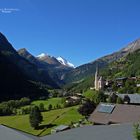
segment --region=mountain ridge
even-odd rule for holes
[[[54,86],[58,87],[49,76],[49,75],[40,69],[39,69],[32,63],[27,59],[26,59],[18,54],[18,53],[9,42],[7,38],[6,40],[6,38],[1,32],[0,37],[0,52],[4,55],[5,55],[7,59],[16,65],[21,71],[23,73],[30,79],[28,80],[32,80],[38,82],[38,81],[51,86],[56,85]],[[24,49],[23,49],[24,51],[26,50]],[[27,53],[26,54],[27,56]]]
[[[16,50],[12,47],[12,48],[9,47],[9,50],[17,55],[17,57],[19,57],[18,55],[22,56],[25,60],[24,61],[26,60],[32,64],[33,64],[33,66],[38,68],[39,70],[43,70],[44,74],[48,72],[48,77],[52,77],[50,78],[53,79],[57,81],[57,83],[68,83],[78,81],[90,76],[94,75],[96,67],[98,66],[101,69],[105,67],[110,63],[124,57],[140,48],[140,39],[138,39],[130,43],[123,48],[118,51],[108,55],[106,55],[102,57],[88,63],[75,68],[65,66],[68,64],[68,61],[64,62],[65,60],[62,58],[58,60],[54,57],[43,53],[37,57],[36,57],[31,54],[24,48],[19,50],[17,54]],[[6,43],[7,46],[12,46],[11,45],[8,41],[5,36],[1,35],[1,39],[2,37],[4,41],[2,42],[1,40],[1,44],[2,44]],[[23,69],[24,72],[28,71],[25,69]],[[20,67],[23,67],[21,66],[23,65],[19,64]],[[30,70],[34,68],[28,68]]]
[[[38,59],[46,62],[47,63],[56,65],[55,64],[57,65],[62,64],[64,66],[74,68],[74,65],[61,56],[57,57],[51,56],[47,54],[43,53],[42,53],[36,57]]]
[[[119,59],[126,56],[130,53],[132,53],[139,49],[140,49],[140,38],[139,38],[134,41],[130,43],[123,48],[118,51],[115,52],[108,55],[106,55],[97,59],[86,64],[80,65],[82,66],[77,67],[73,70],[70,72],[65,74],[63,78],[63,80],[67,83],[69,83],[81,80],[82,79],[86,78],[90,76],[93,76],[95,72],[97,66],[98,66],[100,70],[101,69],[105,67],[110,63]]]
[[[62,80],[61,81],[61,77],[63,77],[63,74],[71,70],[72,68],[61,64],[55,57],[48,55],[44,53],[43,53],[40,55],[36,57],[32,55],[32,54],[27,51],[27,49],[23,48],[18,50],[18,54],[29,61],[29,62],[33,64],[37,67],[39,68],[37,69],[41,69],[45,72],[49,74],[49,75],[57,84],[58,85],[60,86],[64,84]]]

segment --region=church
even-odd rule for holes
[[[95,76],[95,80],[94,84],[95,88],[94,86],[95,90],[97,90],[98,91],[103,89],[104,87],[104,81],[102,76],[99,76],[99,72],[97,67],[96,69]]]

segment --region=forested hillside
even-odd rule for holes
[[[116,87],[112,87],[115,85],[113,83],[111,87],[115,89],[112,89],[121,92],[126,92],[129,88],[129,90],[131,93],[136,92],[140,92],[139,88],[136,88],[136,84],[140,84],[140,49],[134,52],[130,53],[126,56],[119,59],[111,63],[107,66],[104,68],[99,70],[99,75],[102,76],[103,76],[104,80],[109,80],[114,81],[118,78],[126,77],[129,78],[133,77],[137,77],[137,80],[132,81],[128,80],[126,80],[126,82],[124,86],[125,87],[120,90],[120,89]],[[94,87],[94,74],[88,77],[89,78],[83,79],[83,80],[76,83],[67,84],[65,87],[66,90],[71,93],[78,92],[82,92],[86,90],[91,87]]]
[[[20,56],[8,41],[5,36],[1,33],[0,34],[0,101],[12,99],[18,99],[24,97],[38,98],[38,97],[46,95],[47,97],[48,93],[45,87],[49,88],[53,88],[58,87],[56,83],[49,77],[48,73],[44,72],[43,70],[39,69],[33,64],[32,64],[27,60]],[[45,86],[42,85],[47,85]]]
[[[106,68],[101,71],[102,75],[107,78],[107,77],[111,79],[117,78],[120,77],[129,77],[140,76],[140,49],[136,51],[127,55],[127,56],[120,59],[114,62],[113,62]]]

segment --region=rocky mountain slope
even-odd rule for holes
[[[45,62],[51,65],[60,66],[68,69],[69,68],[74,68],[74,65],[66,60],[66,59],[60,56],[56,58],[52,56],[48,55],[44,53],[42,53],[36,57],[39,61]]]
[[[61,77],[66,73],[72,70],[73,68],[71,67],[60,63],[56,58],[43,53],[39,55],[36,57],[35,57],[31,54],[24,48],[19,50],[18,49],[18,54],[23,57],[23,58],[27,60],[31,63],[35,65],[37,68],[42,70],[50,76],[55,82],[56,83],[60,86],[64,84],[62,79]]]
[[[53,65],[60,66],[61,64],[55,57],[47,55],[48,54],[43,53],[39,55],[38,54],[37,59],[43,62],[45,62],[51,65]]]

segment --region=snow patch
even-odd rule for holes
[[[46,56],[46,54],[44,53],[42,53],[36,57],[41,58],[42,58]]]
[[[75,68],[75,66],[71,63],[69,62],[65,59],[60,56],[56,58],[61,64],[69,67]]]

